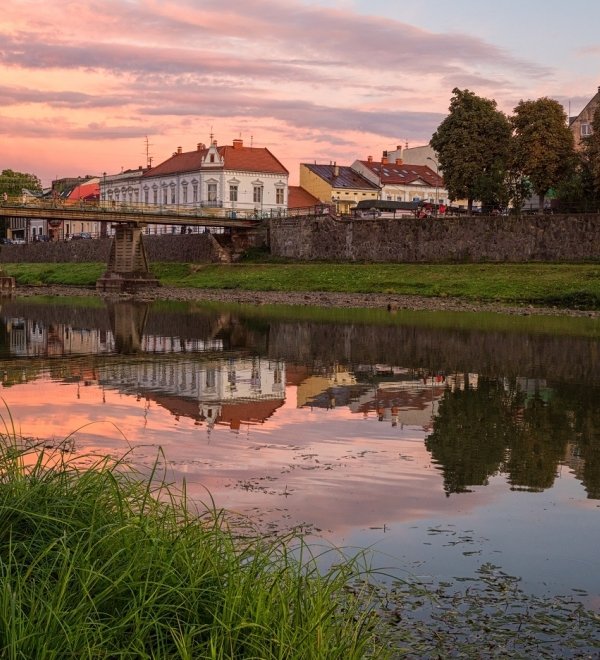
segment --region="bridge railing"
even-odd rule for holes
[[[266,209],[254,208],[224,207],[222,202],[203,202],[195,204],[172,204],[160,205],[135,203],[126,201],[106,200],[97,201],[75,200],[56,198],[26,198],[14,197],[0,198],[0,205],[20,209],[26,208],[54,210],[58,209],[65,210],[72,209],[77,212],[86,211],[96,214],[100,211],[137,215],[158,216],[177,216],[183,218],[205,217],[260,221],[271,218],[282,218],[312,215],[317,216],[333,213],[335,207],[326,204],[297,208],[276,208]],[[173,221],[165,219],[166,223]]]

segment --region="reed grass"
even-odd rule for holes
[[[202,511],[192,511],[183,491],[177,494],[155,474],[144,479],[121,462],[102,459],[90,467],[79,467],[67,455],[49,454],[36,447],[30,448],[4,435],[0,439],[0,657],[5,658],[122,658],[303,659],[384,657],[386,653],[378,637],[376,617],[371,608],[369,590],[347,589],[360,572],[357,561],[343,560],[324,574],[298,535],[264,539],[210,506]]]

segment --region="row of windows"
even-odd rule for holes
[[[131,202],[138,201],[139,194],[138,190],[122,191],[122,199],[120,190],[113,191],[109,191],[108,198],[117,201],[123,200]],[[176,190],[175,186],[163,187],[160,201],[163,205],[172,204],[176,204]],[[186,204],[190,202],[195,203],[199,203],[198,192],[198,184],[192,184],[191,199],[189,199],[187,186],[182,187],[182,203]],[[218,200],[218,187],[217,183],[207,183],[207,201],[216,203]],[[263,186],[253,186],[253,203],[258,204],[263,203]],[[229,202],[237,202],[239,193],[238,185],[229,185]],[[276,190],[276,204],[281,205],[285,204],[285,189],[279,186]],[[156,205],[159,203],[159,190],[155,187],[152,191],[152,203]],[[150,203],[150,190],[146,188],[144,191],[144,204]]]

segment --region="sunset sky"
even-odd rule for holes
[[[600,84],[600,5],[589,0],[495,0],[422,0],[412,3],[395,0],[218,0],[3,0],[0,19],[0,167],[37,174],[46,187],[56,177],[112,173],[146,164],[146,137],[154,165],[168,158],[180,145],[186,152],[214,136],[221,145],[241,136],[245,144],[269,148],[290,171],[290,183],[297,183],[299,162],[337,162],[344,165],[407,142],[410,147],[426,144],[446,113],[454,86],[494,100],[508,114],[520,100],[548,96],[561,102],[570,114],[577,114],[594,95]]]

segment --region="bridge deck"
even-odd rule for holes
[[[0,205],[0,217],[74,221],[85,221],[115,223],[130,223],[138,226],[151,224],[245,228],[256,227],[261,221],[271,217],[293,217],[320,214],[328,211],[328,206],[280,211],[262,212],[235,209],[217,208],[178,208],[171,210],[164,207],[142,206],[144,207],[123,206],[115,207],[79,204],[70,205],[56,204],[25,204],[5,203]]]

